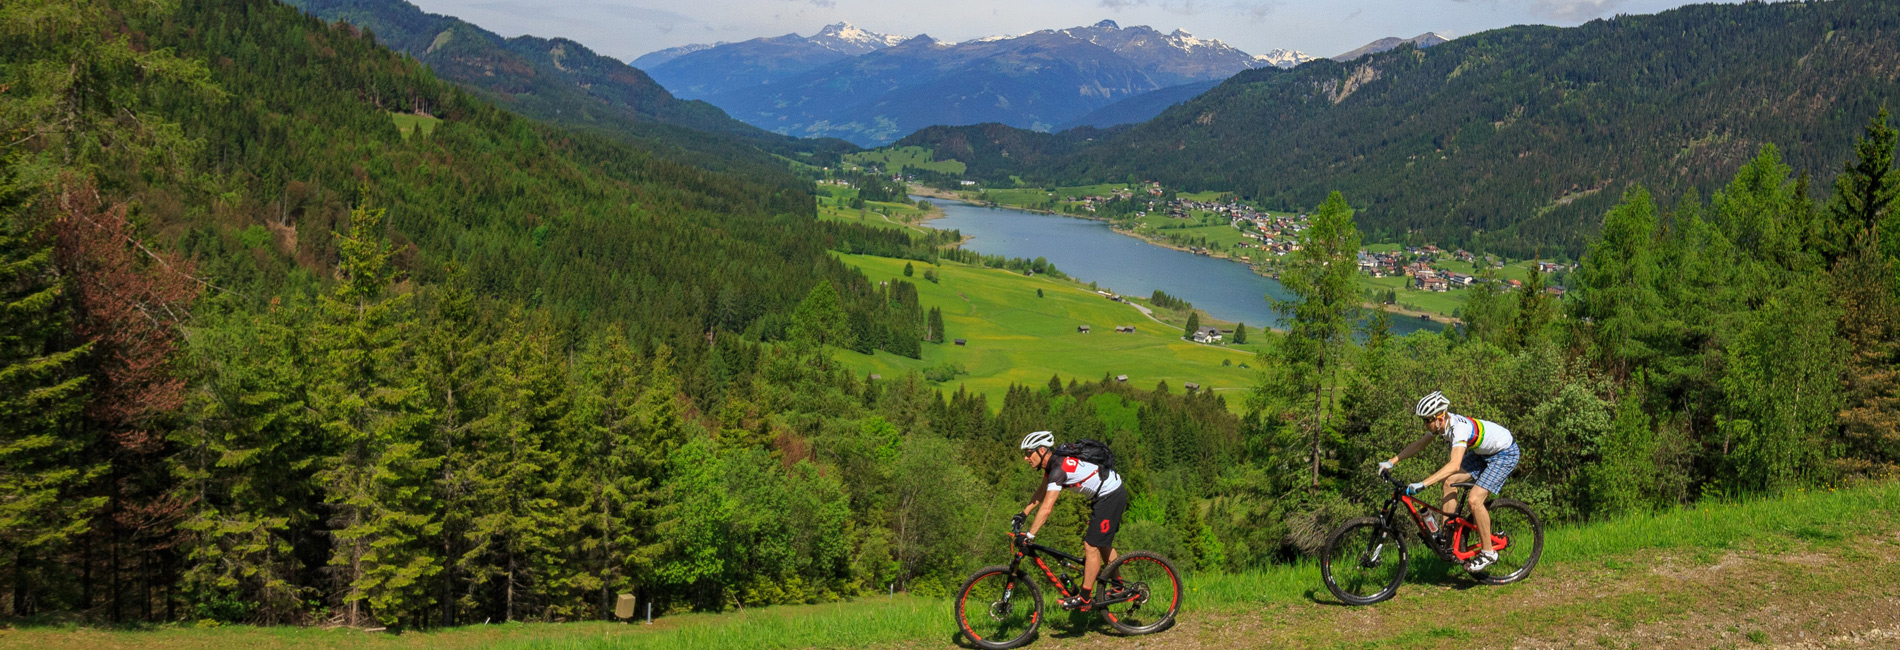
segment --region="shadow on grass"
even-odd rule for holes
[[[1424,585],[1443,587],[1456,591],[1463,591],[1486,584],[1478,581],[1463,570],[1461,566],[1446,562],[1436,557],[1428,557],[1414,563],[1408,572],[1405,583],[1400,586],[1401,592],[1405,584]],[[1352,605],[1333,598],[1331,592],[1323,589],[1314,588],[1307,590],[1302,594],[1305,600],[1314,604],[1335,607],[1355,607]]]

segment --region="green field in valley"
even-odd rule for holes
[[[965,164],[954,159],[941,161],[933,161],[933,150],[924,147],[910,146],[871,150],[845,155],[843,161],[849,171],[874,163],[879,164],[888,172],[894,173],[904,166],[960,176],[966,172]]]
[[[1331,600],[1313,563],[1299,563],[1239,574],[1188,574],[1182,612],[1175,628],[1142,638],[1111,636],[1091,615],[1051,615],[1033,648],[1283,647],[1460,649],[1492,642],[1540,647],[1739,647],[1813,640],[1811,647],[1887,647],[1876,640],[1900,638],[1888,611],[1850,608],[1849,603],[1891,603],[1900,598],[1900,542],[1900,484],[1882,483],[1852,489],[1800,491],[1743,502],[1711,500],[1697,506],[1548,530],[1542,562],[1528,581],[1500,587],[1476,585],[1462,573],[1424,552],[1414,552],[1411,572],[1395,599],[1369,608],[1340,607]],[[165,625],[139,629],[84,628],[58,623],[0,628],[0,647],[43,650],[442,649],[502,648],[512,650],[800,650],[808,648],[959,648],[949,601],[898,594],[833,603],[663,617],[651,625],[592,622],[478,625],[397,635],[336,628]]]
[[[827,183],[821,183],[816,186],[818,199],[818,216],[820,220],[867,224],[875,227],[922,232],[916,224],[938,212],[918,207],[912,203],[867,201],[862,209],[849,207],[851,200],[859,194],[855,188]]]
[[[921,275],[928,265],[915,262],[915,283],[924,306],[942,308],[948,339],[966,339],[966,346],[925,344],[921,361],[880,351],[873,356],[838,350],[835,358],[861,374],[880,374],[887,379],[945,364],[956,364],[969,372],[942,385],[952,391],[959,385],[988,396],[992,405],[999,405],[1010,384],[1045,386],[1053,373],[1067,380],[1095,381],[1106,375],[1128,375],[1130,384],[1146,389],[1164,381],[1177,392],[1189,381],[1226,396],[1230,407],[1239,408],[1242,393],[1255,381],[1251,370],[1239,366],[1255,362],[1252,350],[1198,344],[1181,339],[1181,329],[1153,321],[1131,306],[1108,300],[1073,282],[952,263],[936,268],[940,283],[926,282]],[[900,277],[905,260],[841,254],[841,258],[877,282]],[[1115,326],[1135,325],[1136,333],[1115,333]],[[1091,325],[1091,334],[1077,333],[1077,325]]]

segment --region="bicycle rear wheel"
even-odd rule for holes
[[[1408,549],[1403,535],[1387,526],[1377,517],[1363,517],[1348,521],[1330,536],[1320,558],[1323,579],[1330,592],[1347,605],[1364,605],[1376,603],[1392,597],[1405,577],[1409,563]]]
[[[1540,519],[1528,505],[1512,499],[1498,498],[1487,503],[1491,524],[1493,541],[1498,547],[1499,560],[1473,576],[1477,581],[1488,584],[1507,584],[1526,578],[1540,559],[1543,542],[1543,533]],[[1463,541],[1460,545],[1470,550],[1481,548],[1474,533],[1470,539]]]
[[[957,591],[953,614],[961,631],[975,645],[990,650],[1003,650],[1020,646],[1031,640],[1041,622],[1042,596],[1039,586],[1025,576],[1011,576],[1009,566],[996,565],[977,570]]]
[[[1097,581],[1096,590],[1112,600],[1132,592],[1132,598],[1102,606],[1098,609],[1109,625],[1122,634],[1131,635],[1148,634],[1162,630],[1171,625],[1181,605],[1185,592],[1178,572],[1167,559],[1155,553],[1139,551],[1120,556],[1103,571],[1103,579]]]

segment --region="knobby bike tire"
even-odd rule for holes
[[[1335,530],[1329,537],[1320,558],[1323,579],[1330,592],[1341,601],[1350,605],[1368,605],[1386,600],[1395,595],[1409,568],[1409,549],[1404,534],[1385,525],[1381,519],[1374,517],[1362,517],[1350,520]],[[1380,568],[1390,571],[1390,577],[1365,583],[1366,578],[1354,574]],[[1379,586],[1378,590],[1367,595],[1351,591],[1362,586]],[[1376,561],[1372,561],[1372,546],[1375,542],[1381,544]],[[1349,574],[1341,578],[1341,572]]]
[[[1135,590],[1142,595],[1135,599],[1102,606],[1100,612],[1105,621],[1118,632],[1125,635],[1142,635],[1161,631],[1172,625],[1185,597],[1185,591],[1179,572],[1169,560],[1158,554],[1144,550],[1121,555],[1104,570],[1095,587],[1099,593],[1108,585],[1120,581],[1122,587]]]
[[[1487,509],[1491,514],[1494,535],[1505,534],[1510,541],[1509,547],[1500,553],[1499,564],[1473,575],[1474,579],[1484,584],[1499,585],[1516,582],[1528,576],[1541,557],[1544,535],[1540,518],[1527,504],[1513,499],[1497,498],[1487,503]],[[1496,573],[1493,569],[1500,565],[1507,567],[1515,565],[1508,573]],[[1530,546],[1528,553],[1519,551],[1519,544],[1528,542]],[[1500,519],[1516,523],[1499,529]],[[1529,530],[1510,530],[1528,524]]]
[[[973,645],[990,650],[1004,650],[1021,646],[1033,639],[1041,621],[1043,600],[1040,588],[1029,576],[1022,574],[1011,576],[1007,565],[994,565],[977,570],[958,590],[954,603],[954,614],[960,631]],[[1011,595],[1007,604],[999,600],[1005,585],[1011,588]],[[1012,631],[1019,620],[1022,626],[1020,632]],[[1026,618],[1020,616],[1023,606],[1028,608]]]

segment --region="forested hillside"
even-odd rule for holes
[[[1602,212],[1635,183],[1669,199],[1713,191],[1764,144],[1778,144],[1790,162],[1827,182],[1858,121],[1881,106],[1900,104],[1900,5],[1868,0],[1692,5],[1655,15],[1621,16],[1572,28],[1516,27],[1475,34],[1423,50],[1405,47],[1348,62],[1320,61],[1291,70],[1250,70],[1148,122],[1110,136],[1074,132],[1055,138],[1008,135],[991,126],[923,130],[897,144],[926,146],[970,164],[972,173],[996,181],[1015,173],[1034,181],[1076,185],[1138,177],[1186,190],[1231,190],[1276,209],[1309,209],[1336,188],[1359,204],[1367,234],[1377,239],[1431,242],[1522,256],[1582,253]],[[953,136],[977,151],[975,160],[960,157],[945,141]]]
[[[564,38],[543,38],[527,35],[507,39],[455,17],[427,13],[405,0],[296,0],[289,3],[328,21],[343,21],[370,31],[379,42],[428,65],[436,76],[460,84],[497,105],[535,119],[631,140],[644,147],[693,152],[692,161],[699,166],[738,171],[758,178],[784,174],[783,168],[758,150],[792,156],[802,153],[819,155],[816,164],[824,165],[838,153],[856,148],[839,140],[802,140],[767,132],[734,119],[710,103],[678,99],[643,71]]]
[[[693,166],[616,140],[534,123],[489,105],[358,32],[267,0],[54,0],[0,5],[0,402],[0,610],[14,622],[188,621],[407,627],[605,618],[617,592],[657,604],[656,615],[838,600],[898,590],[942,596],[974,567],[1005,557],[1004,522],[1040,484],[1014,444],[1031,429],[1109,441],[1131,498],[1117,546],[1157,550],[1195,574],[1253,569],[1310,555],[1331,526],[1381,496],[1372,468],[1422,431],[1409,406],[1425,391],[1444,390],[1456,410],[1511,428],[1525,458],[1506,489],[1556,524],[1736,496],[1895,479],[1900,456],[1899,216],[1891,118],[1871,111],[1837,135],[1858,145],[1812,170],[1790,165],[1766,145],[1706,199],[1661,200],[1632,188],[1602,215],[1566,298],[1552,297],[1534,275],[1519,292],[1474,294],[1463,330],[1390,337],[1383,311],[1360,317],[1358,216],[1342,194],[1328,194],[1282,268],[1289,332],[1270,339],[1242,417],[1212,392],[1071,376],[1008,389],[1001,403],[915,375],[874,380],[847,372],[834,356],[877,350],[916,357],[931,310],[905,276],[870,278],[844,267],[833,251],[909,258],[940,283],[946,239],[816,220],[808,191]],[[1085,520],[1083,499],[1064,499],[1044,536],[1071,540]],[[425,103],[440,124],[402,136],[392,117]],[[1438,459],[1405,462],[1400,476],[1423,477]]]

